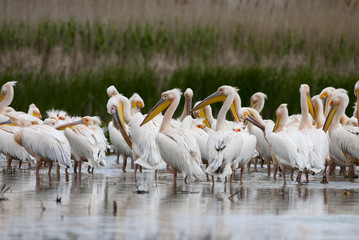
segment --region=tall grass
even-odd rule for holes
[[[358,0],[335,1],[331,0],[304,1],[300,0],[258,1],[194,0],[127,0],[81,1],[61,0],[47,1],[43,0],[13,1],[0,0],[0,84],[13,80],[18,81],[13,107],[25,111],[30,103],[35,102],[43,111],[52,108],[61,108],[73,115],[99,115],[107,121],[110,117],[106,112],[105,105],[107,101],[106,88],[113,83],[126,97],[137,91],[146,101],[146,112],[156,102],[161,92],[174,87],[193,88],[196,100],[202,99],[223,84],[239,86],[244,107],[248,104],[250,95],[257,91],[266,92],[269,97],[264,113],[264,117],[273,117],[275,108],[282,102],[287,102],[292,113],[299,112],[299,83],[307,83],[311,86],[312,94],[329,85],[346,88],[351,94],[355,81],[359,78],[358,60],[359,54],[359,32],[356,24],[359,20]]]
[[[235,68],[215,67],[211,68],[190,66],[190,67],[176,71],[172,76],[164,81],[152,68],[136,69],[123,68],[107,69],[98,73],[89,72],[77,73],[68,78],[63,74],[57,76],[57,81],[48,81],[52,76],[46,73],[35,74],[23,73],[16,71],[8,71],[0,75],[0,82],[4,83],[10,80],[15,80],[19,81],[15,88],[15,96],[12,106],[17,109],[27,111],[29,104],[34,103],[43,111],[53,108],[64,109],[72,115],[99,115],[106,123],[111,117],[106,110],[107,97],[106,88],[111,85],[115,85],[120,92],[129,97],[136,91],[144,98],[145,104],[144,112],[148,112],[159,99],[161,92],[174,87],[180,88],[184,91],[187,87],[191,87],[195,93],[194,101],[201,100],[213,92],[220,86],[224,84],[240,87],[239,93],[242,100],[242,106],[248,106],[250,96],[257,91],[261,91],[269,95],[263,111],[263,117],[275,119],[274,110],[282,103],[288,103],[289,113],[300,113],[299,98],[299,87],[302,82],[310,85],[312,95],[317,94],[325,87],[329,85],[348,89],[351,100],[350,106],[347,110],[347,115],[352,115],[352,107],[356,99],[352,93],[355,82],[359,78],[359,74],[347,76],[318,74],[313,69],[305,68],[294,70],[283,69],[278,71],[270,68],[264,69],[259,67]],[[215,114],[221,105],[216,103],[213,107]],[[183,107],[183,98],[179,107]],[[177,109],[178,116],[182,109]]]

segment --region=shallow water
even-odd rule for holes
[[[231,188],[223,182],[216,182],[214,189],[209,182],[192,182],[185,185],[181,174],[179,174],[176,192],[173,191],[172,174],[163,170],[159,172],[159,179],[155,181],[153,171],[144,171],[137,176],[137,183],[134,182],[133,172],[128,164],[127,173],[122,173],[121,167],[115,163],[115,156],[108,156],[108,168],[96,169],[92,176],[83,170],[81,181],[71,170],[67,176],[64,172],[58,177],[54,168],[50,180],[46,169],[42,169],[37,181],[34,169],[15,170],[11,171],[3,170],[0,174],[0,184],[4,183],[10,186],[12,190],[4,194],[9,200],[0,202],[0,239],[355,239],[359,234],[359,182],[350,183],[341,176],[329,177],[329,185],[321,185],[319,176],[310,176],[310,183],[301,185],[291,182],[283,189],[281,176],[276,183],[265,175],[266,170],[259,167],[260,172],[245,172],[243,185],[235,182]],[[1,162],[1,168],[5,168],[5,163]],[[13,167],[17,164],[14,160]]]

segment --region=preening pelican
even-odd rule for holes
[[[14,95],[14,87],[16,83],[16,81],[11,81],[6,83],[1,87],[0,94],[0,114],[3,114],[5,110],[11,103],[13,99]]]
[[[30,104],[28,112],[28,114],[38,118],[41,119],[42,119],[42,116],[40,111],[36,106],[35,104]]]
[[[338,159],[342,159],[343,155],[345,156],[346,162],[349,167],[349,177],[351,181],[353,181],[354,175],[354,164],[359,164],[359,128],[352,126],[342,126],[340,123],[340,119],[344,112],[349,102],[348,94],[342,93],[334,94],[330,103],[331,107],[324,125],[323,130],[328,133],[332,148],[334,145],[336,152],[331,149],[331,153]]]
[[[207,105],[215,102],[224,101],[224,102],[218,114],[216,127],[216,131],[210,134],[207,141],[207,151],[209,155],[209,165],[205,172],[211,175],[224,176],[231,175],[231,182],[232,182],[234,170],[238,165],[248,155],[252,156],[253,152],[255,148],[256,140],[254,136],[244,135],[244,132],[234,132],[232,128],[225,118],[227,113],[230,109],[236,95],[236,89],[229,86],[222,86],[214,93],[205,99],[192,110],[195,111],[206,106]],[[243,170],[241,171],[241,183],[242,181]],[[246,140],[249,145],[246,149]],[[235,107],[233,112],[237,115]],[[212,178],[213,182],[214,185],[214,178]]]
[[[65,135],[71,145],[72,149],[75,153],[76,159],[75,159],[78,163],[79,170],[79,174],[81,174],[81,162],[87,162],[89,166],[93,168],[101,166],[106,166],[105,154],[108,147],[107,139],[106,139],[102,130],[100,127],[101,121],[99,117],[84,116],[79,120],[55,127],[59,130],[65,130]]]
[[[171,120],[180,100],[181,93],[179,89],[172,89],[161,94],[161,98],[157,104],[151,109],[141,124],[141,126],[147,123],[162,111],[168,108],[163,117],[159,132],[156,137],[156,141],[159,147],[162,158],[173,170],[174,178],[174,188],[176,185],[177,170],[182,171],[182,173],[186,175],[185,180],[189,177],[200,178],[204,175],[200,166],[201,160],[200,150],[195,139],[188,130],[181,128],[174,128],[171,124]]]
[[[71,148],[69,143],[64,134],[50,126],[46,125],[31,125],[33,126],[25,127],[15,133],[15,138],[16,142],[25,148],[29,154],[31,154],[35,158],[37,162],[36,175],[38,175],[39,170],[41,162],[49,162],[49,176],[51,173],[51,169],[54,162],[66,167],[71,167]]]
[[[265,100],[267,99],[267,95],[261,92],[256,92],[258,93],[253,94],[250,99],[250,107],[254,109],[260,114],[264,106]]]
[[[187,88],[185,92],[184,91],[184,96],[185,100],[184,107],[183,111],[179,119],[180,123],[181,122],[185,119],[184,118],[190,115],[191,107],[192,109],[192,104],[193,92],[191,88]]]
[[[15,159],[19,160],[19,168],[21,168],[21,164],[23,160],[24,161],[30,162],[34,164],[35,163],[35,159],[21,146],[16,142],[14,136],[15,132],[19,131],[23,128],[20,126],[16,126],[14,125],[16,121],[15,119],[11,118],[10,119],[10,120],[3,122],[0,123],[0,153],[4,154],[6,156],[7,162],[7,168],[10,169],[12,160]]]
[[[156,117],[148,124],[142,127],[139,126],[145,117],[139,112],[131,116],[130,113],[130,102],[125,96],[117,95],[109,99],[107,106],[108,113],[113,116],[114,126],[118,129],[115,129],[118,133],[122,135],[129,147],[132,148],[132,155],[135,161],[135,180],[136,178],[137,165],[139,165],[149,169],[154,169],[157,174],[157,169],[162,167],[164,163],[160,154],[160,151],[155,139],[159,129],[161,118],[161,116]],[[128,127],[124,124],[127,123]],[[155,179],[157,176],[155,173]],[[131,138],[129,135],[130,132]]]
[[[107,90],[108,97],[110,98],[114,96],[119,94],[118,90],[115,88],[116,87],[112,85],[108,87]]]

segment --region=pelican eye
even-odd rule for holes
[[[323,93],[322,93],[320,97],[322,98],[326,98],[327,97],[327,93],[325,92]]]
[[[248,113],[246,112],[243,113],[243,118],[247,119],[248,117]]]

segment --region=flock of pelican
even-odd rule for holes
[[[276,111],[277,121],[261,118],[260,113],[264,106],[266,95],[260,92],[253,94],[250,107],[242,107],[237,88],[225,85],[220,87],[212,94],[192,107],[193,91],[189,88],[184,92],[185,102],[183,111],[180,118],[174,120],[173,116],[179,104],[182,93],[178,88],[163,92],[157,104],[146,114],[141,113],[144,103],[143,99],[136,93],[129,99],[118,92],[114,85],[107,88],[109,99],[107,103],[107,112],[113,117],[108,126],[110,141],[117,154],[117,164],[121,155],[123,160],[122,171],[126,171],[127,159],[131,157],[131,166],[134,170],[135,180],[138,168],[153,169],[157,180],[157,170],[166,167],[173,171],[173,179],[175,187],[178,171],[183,173],[185,183],[189,180],[202,180],[211,176],[214,185],[215,178],[229,178],[231,185],[235,176],[235,171],[240,168],[240,183],[242,183],[244,168],[250,165],[251,159],[255,158],[254,165],[256,171],[258,158],[267,163],[268,176],[271,176],[271,165],[273,165],[273,177],[276,181],[278,170],[282,171],[284,185],[286,185],[286,171],[290,170],[292,182],[294,170],[298,170],[296,181],[300,183],[303,172],[307,183],[309,173],[322,174],[323,178],[322,183],[327,183],[327,167],[331,175],[336,166],[341,166],[341,173],[348,166],[348,176],[352,182],[355,176],[354,165],[359,164],[359,120],[358,115],[359,81],[355,84],[354,91],[357,100],[352,118],[345,115],[345,111],[349,103],[348,92],[343,89],[325,88],[317,95],[311,98],[309,86],[303,83],[299,88],[301,113],[296,115],[288,115],[287,104],[281,104]],[[65,111],[53,110],[47,111],[48,117],[43,120],[40,111],[34,104],[30,104],[28,113],[16,111],[9,106],[13,100],[15,82],[8,82],[1,87],[0,104],[0,152],[7,158],[7,167],[11,168],[12,159],[20,160],[19,168],[23,161],[36,165],[36,176],[44,163],[49,167],[49,176],[54,162],[59,172],[59,167],[72,168],[81,175],[82,161],[87,164],[89,172],[106,164],[106,155],[109,145],[102,128],[100,118],[92,116],[78,117],[70,117]],[[215,120],[210,105],[217,102],[223,103]],[[229,111],[233,120],[227,120],[226,116]]]

